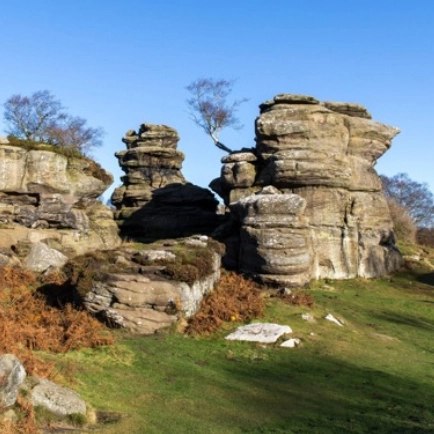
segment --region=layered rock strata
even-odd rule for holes
[[[220,276],[221,256],[211,245],[212,241],[205,236],[167,242],[160,248],[135,252],[118,250],[114,258],[114,265],[108,267],[119,271],[107,271],[107,262],[101,264],[100,270],[94,277],[88,291],[83,297],[83,304],[89,311],[113,325],[126,328],[135,333],[149,334],[194,314],[199,307],[204,295],[211,291]],[[179,261],[179,255],[196,258],[195,263],[178,265],[186,270],[194,268],[200,272],[189,275],[181,270],[181,275],[169,277],[166,272],[167,268],[178,269],[175,263]],[[202,261],[206,264],[206,269],[199,270]]]
[[[97,199],[109,187],[113,180],[111,175],[90,159],[67,156],[57,152],[54,148],[47,145],[41,145],[33,149],[13,145],[3,140],[0,146],[0,221],[4,227],[0,229],[2,237],[1,247],[5,247],[6,240],[11,245],[21,242],[38,242],[45,239],[56,240],[59,245],[72,253],[79,253],[100,248],[112,248],[119,244],[118,229],[114,221],[112,212]]]
[[[176,148],[179,138],[177,131],[168,126],[143,123],[137,133],[130,129],[122,140],[126,145],[128,149],[115,153],[120,165],[125,174],[122,178],[123,185],[115,190],[112,196],[112,202],[117,209],[115,217],[124,236],[146,241],[155,239],[186,236],[194,234],[209,233],[219,224],[220,220],[216,213],[218,202],[210,191],[194,185],[186,181],[181,171],[184,154]]]
[[[260,194],[249,196],[236,202],[231,209],[241,223],[240,236],[240,271],[258,276],[264,283],[273,283],[277,281],[288,286],[304,286],[309,282],[312,271],[313,258],[312,245],[308,223],[304,213],[306,202],[301,196],[293,194],[284,194],[273,188],[265,187]]]
[[[341,279],[359,276],[374,277],[396,270],[402,258],[394,245],[393,226],[379,177],[374,169],[375,162],[391,145],[391,140],[399,133],[398,129],[373,121],[368,111],[361,105],[348,103],[320,102],[311,96],[282,94],[260,106],[260,115],[256,120],[256,147],[250,152],[234,153],[223,158],[223,166],[220,178],[212,182],[211,187],[222,196],[226,203],[234,208],[245,207],[247,203],[257,203],[261,198],[260,190],[265,186],[274,186],[280,193],[297,195],[303,198],[306,204],[303,216],[308,222],[309,242],[312,246],[311,267],[306,267],[304,281],[314,278],[328,278]],[[281,269],[279,255],[298,257],[298,241],[294,245],[294,253],[291,253],[291,243],[286,243],[276,256],[273,251],[279,250],[265,242],[257,242],[257,252],[263,259],[263,268],[252,267],[244,252],[246,243],[242,235],[239,262],[240,269],[260,275],[269,274],[276,283],[287,284],[293,274],[295,286],[300,280],[299,272],[294,274]],[[255,220],[253,213],[260,217],[264,208],[260,205],[251,205],[250,220]],[[268,224],[258,226],[262,232],[268,230]],[[274,216],[274,208],[270,206],[269,217]]]

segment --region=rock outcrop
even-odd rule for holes
[[[0,221],[2,225],[0,233],[2,247],[19,243],[31,243],[49,239],[55,241],[62,250],[75,254],[102,248],[112,248],[119,243],[118,230],[111,211],[97,199],[105,191],[112,182],[112,176],[90,159],[67,156],[57,152],[55,148],[47,145],[40,145],[33,149],[2,142],[0,146]]]
[[[333,278],[374,277],[396,270],[402,259],[394,244],[393,226],[382,188],[381,181],[374,169],[375,162],[391,145],[391,140],[399,133],[398,129],[373,121],[365,108],[357,104],[329,102],[322,103],[310,96],[282,94],[260,106],[260,115],[256,121],[256,147],[249,152],[234,153],[222,158],[223,166],[220,178],[211,182],[211,188],[223,197],[225,203],[231,206],[241,225],[241,238],[238,258],[240,269],[273,283],[297,286],[314,278]],[[262,195],[261,190],[269,185],[278,189],[274,198]],[[292,195],[296,195],[306,204],[294,210],[293,205],[296,201]]]
[[[82,298],[83,303],[87,310],[113,326],[122,327],[139,334],[149,334],[171,325],[184,317],[189,317],[196,312],[205,294],[211,291],[220,276],[221,257],[218,243],[205,236],[197,236],[178,240],[166,240],[156,245],[150,245],[144,250],[138,250],[121,248],[110,252],[106,252],[107,256],[77,258],[71,274],[81,276],[75,283]]]
[[[112,202],[117,209],[115,217],[123,235],[133,239],[146,241],[158,239],[210,233],[220,222],[220,218],[216,213],[218,202],[210,191],[189,183],[184,178],[181,171],[184,154],[176,148],[179,138],[177,131],[168,126],[145,123],[140,126],[138,133],[133,130],[129,130],[123,139],[128,149],[115,153],[120,165],[125,174],[122,178],[123,185],[115,190],[112,196]]]

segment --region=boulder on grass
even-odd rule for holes
[[[15,404],[18,394],[19,389],[26,377],[26,373],[24,368],[17,357],[11,354],[5,354],[0,356],[0,408],[10,407]]]

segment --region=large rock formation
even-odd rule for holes
[[[212,182],[211,186],[235,211],[241,226],[241,245],[238,256],[240,269],[275,283],[296,286],[313,278],[333,278],[374,277],[393,271],[399,266],[401,257],[394,245],[393,226],[386,201],[382,192],[381,182],[374,169],[375,162],[391,145],[392,138],[399,133],[398,129],[373,121],[365,108],[357,104],[327,102],[321,103],[311,96],[282,94],[260,106],[260,115],[256,121],[256,149],[235,153],[222,158],[223,166],[220,178]],[[279,190],[273,199],[260,193],[265,186],[273,186]],[[303,199],[303,205],[293,206],[297,201],[294,194]]]
[[[115,153],[120,165],[126,175],[122,177],[123,185],[115,190],[112,196],[112,202],[117,208],[115,216],[123,235],[135,239],[147,241],[164,238],[188,236],[194,234],[206,234],[213,230],[219,223],[219,218],[216,214],[218,202],[210,191],[188,183],[184,178],[181,171],[184,154],[176,148],[179,138],[176,130],[167,126],[144,123],[140,127],[138,133],[133,130],[129,130],[123,139],[128,149]]]
[[[62,250],[66,250],[73,254],[101,248],[112,248],[119,243],[118,230],[111,211],[97,199],[105,191],[112,182],[112,176],[90,159],[67,156],[57,152],[55,148],[47,145],[41,145],[32,149],[3,141],[0,145],[0,221],[4,226],[0,229],[1,247],[5,247],[19,243],[32,243],[50,239]]]

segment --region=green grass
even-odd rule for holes
[[[291,325],[294,337],[302,338],[302,345],[295,349],[227,341],[223,337],[238,324],[229,324],[226,329],[210,337],[198,338],[188,337],[171,331],[147,337],[133,337],[121,333],[118,343],[112,347],[71,353],[57,357],[60,369],[71,366],[77,381],[74,387],[97,411],[122,413],[121,421],[100,427],[97,432],[106,433],[337,433],[434,433],[434,275],[433,271],[419,269],[399,273],[392,278],[335,282],[317,282],[311,288],[316,304],[314,309],[291,306],[273,298],[269,299],[265,320]],[[327,312],[346,322],[342,328],[323,319]],[[300,317],[306,311],[316,318],[316,323],[308,323]]]

